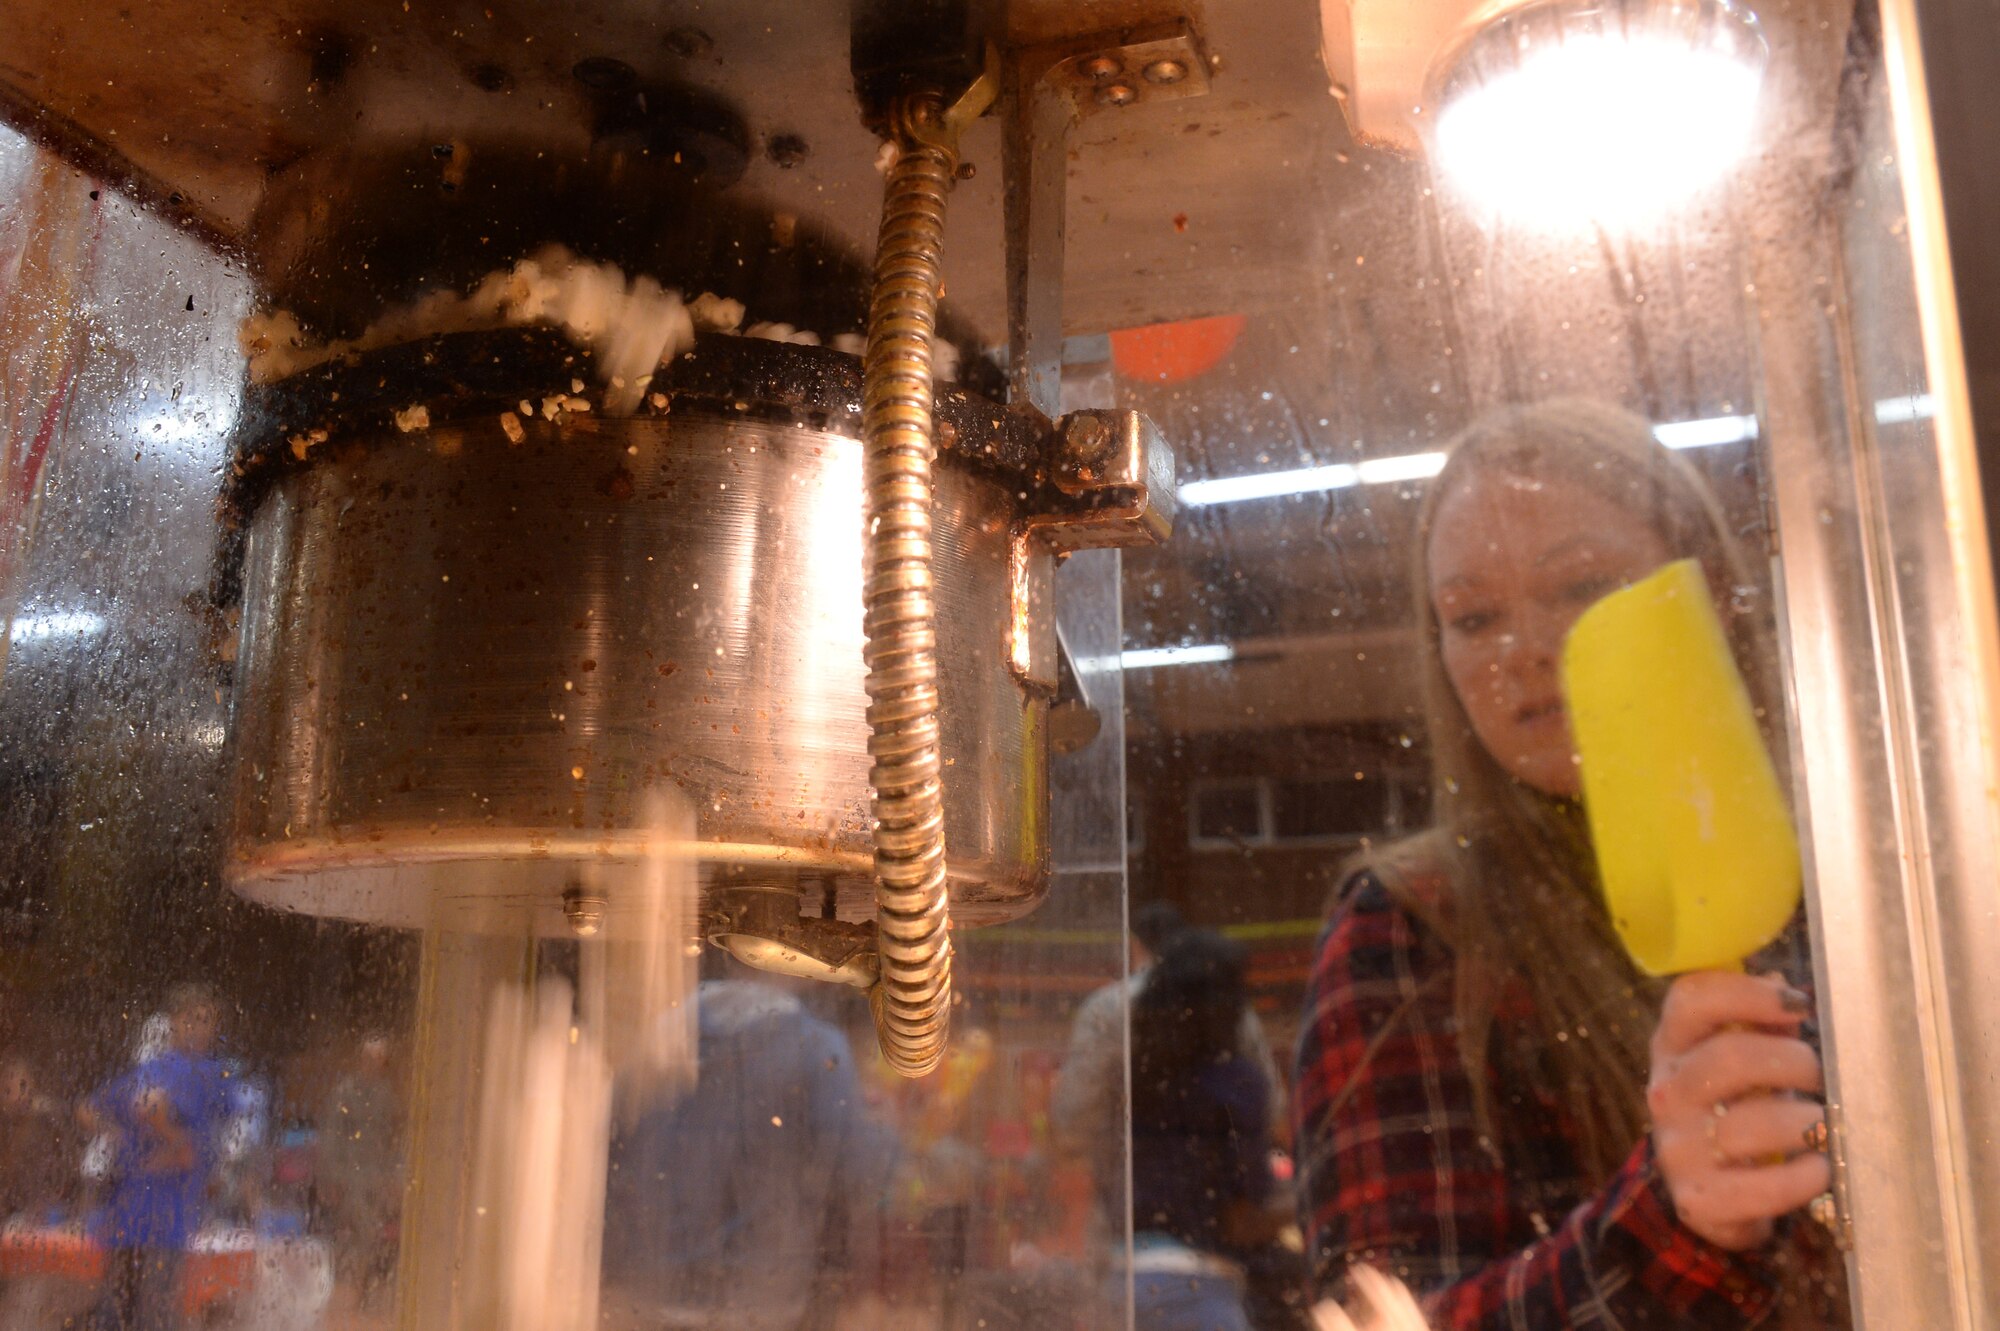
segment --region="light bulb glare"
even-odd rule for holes
[[[1459,80],[1438,113],[1433,138],[1437,163],[1453,190],[1476,206],[1529,225],[1560,226],[1586,221],[1627,227],[1656,219],[1716,185],[1748,149],[1761,77],[1761,67],[1738,50],[1701,46],[1681,35],[1569,35],[1477,80]]]

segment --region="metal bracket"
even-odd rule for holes
[[[1179,19],[1022,48],[1011,53],[1004,106],[1003,152],[1008,302],[1010,404],[1031,406],[1052,418],[1059,413],[1059,373],[1062,337],[1061,283],[1065,240],[1068,131],[1085,116],[1136,105],[1203,95],[1210,89],[1210,61],[1191,23]]]
[[[1103,718],[1093,706],[1060,623],[1056,627],[1056,651],[1058,680],[1055,696],[1049,708],[1048,727],[1052,752],[1058,755],[1068,755],[1079,751],[1095,741],[1103,727]]]
[[[1048,480],[1069,504],[1027,520],[1051,547],[1062,552],[1084,549],[1161,544],[1171,535],[1177,509],[1174,453],[1155,426],[1143,413],[1122,409],[1076,411],[1060,420]]]
[[[1011,612],[1007,655],[1017,679],[1044,692],[1055,693],[1061,681],[1053,602],[1053,575],[1056,559],[1079,550],[1161,544],[1170,536],[1176,512],[1174,452],[1145,414],[1126,409],[1086,409],[1066,415],[1055,427],[1041,507],[1016,524],[1010,550]]]
[[[1070,97],[1080,117],[1134,105],[1205,95],[1210,89],[1210,62],[1191,23],[1179,19],[1032,48],[1031,53],[1054,58],[1042,78],[1056,91]]]
[[[718,892],[719,902],[705,925],[709,940],[751,966],[768,971],[868,989],[875,984],[878,970],[874,925],[800,916],[797,895],[789,890],[744,887]]]
[[[1204,95],[1210,88],[1210,61],[1191,23],[1175,20],[1022,48],[1011,53],[1002,110],[1009,347],[1009,406],[1054,419],[1061,411],[1062,299],[1069,132],[1085,116],[1150,102]],[[1011,669],[1026,686],[1053,695],[1061,681],[1052,601],[1055,557],[1069,551],[1163,540],[1171,527],[1175,496],[1172,454],[1151,424],[1135,412],[1078,412],[1058,424],[1047,480],[1057,502],[1016,526],[1010,556],[1012,609],[1006,650]]]

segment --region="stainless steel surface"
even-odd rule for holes
[[[1077,115],[1070,99],[1057,93],[1041,77],[1043,71],[1017,63],[1008,70],[1008,94],[1001,106],[1002,115],[1009,401],[1053,416],[1057,410],[1062,343],[1062,283],[1066,243],[1067,137]]]
[[[1193,25],[1180,17],[1048,42],[1021,52],[1018,58],[1028,65],[1041,65],[1043,78],[1075,101],[1079,116],[1089,114],[1090,104],[1105,105],[1105,99],[1096,95],[1113,86],[1122,86],[1126,91],[1112,103],[1121,107],[1144,99],[1158,101],[1206,95],[1210,89],[1210,62]]]
[[[846,5],[802,6],[783,0],[596,2],[575,8],[553,23],[542,7],[507,0],[467,12],[390,0],[359,0],[333,11],[307,0],[280,0],[242,12],[178,0],[129,9],[77,42],[73,7],[64,0],[11,0],[9,42],[0,43],[0,114],[165,214],[185,218],[219,243],[238,246],[272,176],[309,155],[413,140],[514,142],[574,162],[606,95],[576,73],[586,61],[609,56],[631,67],[641,87],[679,87],[716,100],[742,115],[751,153],[737,191],[769,208],[857,241],[872,235],[881,199],[871,163],[880,141],[857,120],[848,66]],[[1310,175],[1269,169],[1283,158],[1298,166],[1349,145],[1318,59],[1318,19],[1310,4],[1211,5],[1200,17],[1218,95],[1189,103],[1152,100],[1089,120],[1065,165],[1093,225],[1079,231],[1067,262],[1071,326],[1090,331],[1289,302],[1314,269],[1299,212],[1316,196]],[[998,125],[970,131],[965,155],[981,169],[966,191],[947,269],[948,299],[994,343],[1005,336]],[[1071,35],[1132,28],[1182,11],[1145,0],[1019,0],[1006,6],[1005,46],[1031,46]],[[1166,224],[1181,211],[1196,219],[1186,232]]]
[[[732,887],[717,892],[710,911],[709,939],[747,964],[767,971],[870,990],[876,984],[880,970],[874,926],[800,915],[800,900],[790,892],[765,888]]]
[[[528,421],[524,443],[512,447],[493,417],[353,441],[280,482],[256,515],[250,538],[235,719],[237,816],[227,872],[240,892],[293,910],[393,924],[482,927],[529,917],[544,934],[566,931],[560,899],[580,862],[615,869],[673,849],[767,880],[833,875],[844,919],[870,918],[867,727],[862,679],[862,445],[841,435],[761,422],[680,402],[662,418]],[[1008,537],[1021,512],[1009,487],[952,462],[939,466],[935,538],[951,888],[963,924],[1012,919],[1038,899],[1046,859],[1044,701],[1016,685],[995,645],[1009,616]],[[657,785],[684,790],[698,808],[694,844],[676,847],[645,823],[646,790]],[[606,928],[618,926],[616,881],[606,890]]]
[[[1914,1034],[1924,1055],[1932,1158],[1944,1204],[1930,1237],[1946,1259],[1955,1314],[1968,1326],[2000,1326],[2000,1143],[1993,1134],[2000,1081],[2000,976],[1990,962],[2000,942],[1992,885],[2000,878],[2000,769],[1993,745],[2000,681],[1987,515],[1980,491],[1971,399],[1923,69],[1918,57],[1917,5],[1896,2],[1881,8],[1883,74],[1863,108],[1839,217],[1835,296],[1842,382],[1852,407],[1853,477],[1871,600],[1912,967]],[[1901,401],[1929,407],[1882,419],[1874,404]],[[1883,247],[1883,234],[1909,237],[1908,246]]]
[[[1070,131],[1094,110],[1120,110],[1144,100],[1155,104],[1204,95],[1209,91],[1209,61],[1190,24],[1179,20],[1135,30],[1085,35],[1021,48],[1010,54],[1006,97],[1002,101],[1007,321],[1011,401],[1054,416],[1058,406],[1063,327],[1063,272],[1067,245],[1066,202]]]
[[[1799,166],[1763,196],[1783,206],[1743,213],[1763,378],[1760,425],[1769,442],[1794,775],[1811,887],[1807,895],[1827,1056],[1837,1212],[1852,1228],[1849,1270],[1859,1326],[1969,1328],[1996,1325],[1980,1232],[1982,1135],[1967,1119],[1989,1036],[1965,1010],[1985,961],[1958,977],[1941,914],[1968,893],[1990,898],[1992,872],[1964,850],[1993,835],[1990,812],[1971,827],[1935,826],[1944,792],[1929,786],[1940,763],[1958,764],[1990,734],[1963,706],[1980,673],[1960,657],[1960,627],[1933,601],[1906,595],[1909,572],[1951,581],[1951,560],[1915,561],[1905,552],[1948,526],[1942,495],[1920,493],[1937,479],[1936,457],[1890,466],[1876,420],[1878,401],[1924,390],[1921,367],[1898,366],[1890,349],[1908,350],[1913,331],[1894,311],[1915,301],[1907,247],[1880,244],[1905,226],[1884,96],[1864,31],[1848,43],[1858,67],[1843,88],[1853,166],[1829,191]],[[1788,52],[1772,60],[1773,102],[1801,122],[1826,124],[1838,75]],[[1842,250],[1877,255],[1864,300]],[[1958,768],[1967,798],[1990,799],[1991,782]],[[1881,341],[1857,342],[1857,315],[1876,320]],[[1990,908],[1962,920],[1975,946]],[[1973,841],[1939,857],[1939,832]]]
[[[1929,1090],[1934,1062],[1917,1020],[1898,996],[1916,993],[1919,980],[1902,881],[1902,853],[1882,722],[1853,704],[1881,696],[1884,685],[1867,645],[1873,636],[1851,491],[1842,494],[1841,454],[1828,458],[1828,441],[1844,440],[1846,422],[1826,397],[1813,341],[1825,334],[1810,318],[1766,323],[1764,423],[1771,440],[1775,516],[1781,549],[1779,589],[1796,748],[1793,765],[1810,888],[1807,896],[1826,1037],[1829,1117],[1836,1141],[1837,1184],[1854,1219],[1856,1311],[1865,1327],[1966,1327],[1947,1253],[1934,1237],[1947,1206]],[[1811,284],[1789,235],[1755,272],[1760,294],[1778,308],[1809,309],[1802,299]],[[1893,1151],[1867,1149],[1865,1144],[1894,1142]]]
[[[1157,101],[1205,94],[1209,87],[1209,66],[1191,25],[1179,19],[1142,25],[1138,28],[1084,35],[1024,51],[1019,58],[1026,70],[1039,73],[1055,91],[1071,100],[1079,117],[1095,109],[1120,109],[1147,99]]]
[[[810,952],[794,948],[762,934],[715,934],[713,941],[726,948],[741,962],[767,972],[866,989],[875,985],[879,978],[877,967],[862,962],[873,953],[862,951],[842,965],[829,964]]]
[[[897,152],[887,171],[863,366],[865,516],[864,651],[868,708],[879,968],[874,1010],[879,1044],[888,1063],[905,1076],[924,1076],[943,1058],[949,1031],[952,958],[939,694],[938,620],[933,562],[934,445],[932,345],[937,315],[946,206],[956,172],[959,131],[936,90],[899,98],[890,110],[890,133]],[[984,79],[966,99],[991,102],[992,84]]]

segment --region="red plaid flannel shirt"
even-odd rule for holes
[[[1608,1184],[1587,1192],[1563,1118],[1548,1097],[1491,1061],[1489,1086],[1510,1159],[1475,1126],[1472,1088],[1459,1054],[1452,1000],[1452,955],[1443,941],[1393,900],[1380,881],[1365,873],[1352,880],[1321,941],[1310,984],[1296,1070],[1294,1116],[1301,1175],[1300,1202],[1317,1287],[1337,1295],[1347,1265],[1363,1261],[1397,1276],[1419,1293],[1432,1325],[1442,1331],[1478,1328],[1749,1328],[1765,1323],[1777,1301],[1777,1273],[1761,1258],[1722,1251],[1677,1223],[1644,1140]]]

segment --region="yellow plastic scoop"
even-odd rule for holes
[[[1602,600],[1583,613],[1570,631],[1563,658],[1564,686],[1587,812],[1609,914],[1629,952],[1642,968],[1655,975],[1737,966],[1778,935],[1799,905],[1801,886],[1800,854],[1788,807],[1698,563],[1684,559]]]

